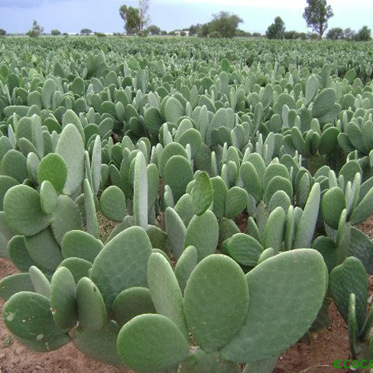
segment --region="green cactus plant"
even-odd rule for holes
[[[156,309],[155,309],[149,289],[144,287],[132,287],[122,291],[115,299],[113,305],[113,317],[120,327],[128,322],[136,316],[148,313],[156,313]]]
[[[119,293],[127,288],[135,286],[147,286],[147,263],[152,251],[151,243],[145,231],[139,227],[131,227],[120,233],[116,236],[107,244],[104,247],[97,256],[93,264],[90,278],[97,286],[101,292],[108,312],[111,313],[114,300]],[[127,274],[124,278],[121,274],[123,271]]]
[[[58,348],[70,341],[69,335],[59,328],[55,323],[52,315],[51,306],[49,299],[42,295],[27,291],[21,291],[10,298],[3,309],[3,316],[5,324],[9,330],[27,346],[37,351],[50,351]],[[23,306],[27,303],[27,307]]]
[[[70,195],[79,190],[84,176],[84,146],[83,141],[75,125],[69,124],[63,128],[56,147],[56,154],[60,156],[65,162],[67,169],[67,175],[63,190],[64,194]]]
[[[368,286],[368,276],[364,267],[358,258],[348,257],[343,263],[333,269],[330,275],[330,288],[335,302],[340,313],[348,326],[349,332],[349,340],[351,356],[352,359],[371,359],[373,355],[372,344],[370,334],[373,323],[373,313],[371,309],[367,314]]]
[[[100,291],[94,283],[87,277],[82,277],[76,285],[76,292],[74,292],[75,297],[70,298],[76,302],[73,310],[73,314],[79,321],[79,326],[86,330],[91,331],[100,330],[104,328],[107,322],[107,313],[104,301]]]
[[[8,190],[4,199],[4,210],[7,222],[12,229],[18,233],[31,236],[41,232],[51,224],[53,215],[44,213],[41,208],[40,196],[39,193],[30,187],[25,185],[16,185]]]
[[[321,255],[311,249],[299,249],[268,258],[245,276],[239,266],[230,258],[220,255],[212,255],[202,260],[192,272],[185,290],[183,304],[188,327],[200,349],[189,354],[189,349],[185,338],[174,322],[162,315],[143,315],[137,316],[123,326],[118,337],[118,351],[123,361],[131,367],[140,371],[176,370],[179,363],[181,371],[198,371],[215,368],[219,372],[238,372],[238,365],[233,362],[248,362],[247,371],[256,367],[260,371],[269,372],[276,362],[280,352],[301,337],[311,324],[321,306],[327,287],[327,271]],[[294,298],[281,296],[278,292],[279,283],[284,290],[303,295],[304,288],[313,289],[311,300],[309,291],[299,302],[299,306],[307,313],[307,318],[303,318],[304,314],[298,314],[293,307]],[[281,310],[288,315],[287,321],[280,325],[269,314],[270,304],[282,304]],[[271,287],[263,280],[274,273],[276,277],[276,286]],[[144,339],[144,335],[140,332],[144,327],[148,332],[149,339]],[[295,276],[302,277],[303,281],[293,281]],[[174,354],[166,356],[166,347]],[[274,325],[269,329],[263,329],[263,325]],[[231,311],[221,313],[221,307],[227,309]],[[279,309],[273,308],[273,312],[277,313]],[[274,337],[278,343],[271,343]],[[228,277],[235,281],[225,281]],[[271,339],[266,338],[269,331]]]
[[[148,282],[152,301],[158,314],[166,316],[175,323],[186,338],[188,336],[186,323],[184,313],[182,294],[179,284],[170,264],[164,257],[164,256],[158,253],[154,253],[149,257],[148,268]]]
[[[78,318],[78,314],[76,297],[77,289],[74,278],[70,271],[65,267],[61,266],[56,271],[51,279],[50,292],[50,299],[54,321],[61,329],[68,330],[76,325]]]

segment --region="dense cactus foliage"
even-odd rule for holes
[[[3,58],[0,67],[0,255],[11,260],[21,272],[0,281],[0,296],[6,300],[3,310],[4,323],[21,342],[36,351],[50,351],[72,341],[82,352],[113,365],[127,365],[140,372],[240,372],[240,364],[246,364],[245,372],[271,372],[280,354],[324,319],[331,294],[350,328],[352,356],[358,356],[363,345],[365,357],[372,353],[367,343],[373,315],[366,317],[367,297],[367,273],[373,273],[373,243],[356,225],[367,219],[373,212],[373,92],[370,44],[328,43],[196,40],[111,38],[102,40],[83,38],[26,40],[6,38],[0,46]],[[105,241],[100,235],[97,211],[117,224]]]

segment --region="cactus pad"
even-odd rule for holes
[[[84,277],[79,280],[76,289],[76,297],[79,325],[86,330],[99,330],[105,327],[107,318],[107,314],[105,304],[101,294],[99,290],[95,284],[88,277]]]
[[[58,348],[70,341],[68,334],[58,327],[55,323],[50,309],[51,307],[49,299],[42,295],[32,292],[22,291],[12,296],[5,304],[3,310],[3,314],[4,322],[8,329],[25,344],[30,348],[37,351],[50,351]]]
[[[94,260],[103,247],[102,242],[86,232],[78,230],[73,230],[66,233],[63,238],[62,243],[62,254],[65,259],[67,258],[74,257],[81,258],[93,263]]]
[[[25,185],[16,185],[8,190],[4,199],[4,210],[6,217],[6,221],[13,230],[21,234],[31,236],[39,233],[48,227],[52,220],[52,215],[43,213],[41,206],[39,193],[30,187]]]
[[[219,227],[218,222],[214,213],[210,211],[206,211],[205,213],[199,216],[195,215],[191,220],[186,231],[185,242],[185,246],[189,246],[191,245],[197,247],[199,261],[211,254],[215,253],[216,248],[218,243],[219,235]],[[205,229],[201,229],[202,226]]]
[[[40,184],[44,181],[47,180],[51,182],[57,192],[62,192],[67,178],[67,169],[66,164],[62,157],[55,153],[51,153],[43,157],[38,166],[37,176]]]
[[[228,360],[238,362],[253,362],[263,360],[280,353],[298,340],[309,328],[316,317],[322,305],[327,287],[327,269],[321,254],[311,249],[301,249],[279,254],[262,262],[246,275],[250,296],[250,301],[247,316],[241,329],[220,352]]]
[[[133,287],[125,290],[120,293],[116,298],[113,305],[113,318],[121,327],[133,318],[139,315],[149,313],[156,313],[156,312],[150,293],[150,289],[143,287]]]
[[[231,259],[222,255],[211,255],[200,262],[192,273],[187,283],[184,294],[184,310],[188,326],[191,331],[196,342],[204,351],[211,352],[216,350],[226,344],[238,331],[241,327],[245,319],[247,313],[249,302],[249,292],[244,274],[239,266]]]
[[[182,297],[182,293],[175,275],[169,262],[160,253],[154,253],[149,257],[148,268],[148,280],[151,297],[155,308],[158,314],[161,314],[167,317],[174,322],[185,336],[187,338],[188,333],[184,314]]]
[[[119,222],[123,221],[126,214],[126,203],[125,196],[123,192],[119,187],[115,186],[109,186],[102,194],[100,200],[100,207],[102,212],[108,219]]]
[[[76,297],[76,284],[73,276],[69,270],[65,267],[62,266],[57,269],[52,278],[51,283],[51,287],[50,298],[53,316],[54,319],[57,325],[63,329],[69,329],[75,326],[78,319],[78,315]]]
[[[118,335],[117,348],[121,359],[130,367],[141,372],[154,372],[174,367],[187,358],[189,354],[189,344],[178,327],[169,319],[165,316],[153,314],[145,314],[136,317],[123,326]]]
[[[17,273],[3,278],[0,282],[0,299],[7,300],[13,295],[19,292],[23,291],[27,291],[34,292],[34,287],[31,280],[29,273]]]
[[[130,227],[116,236],[103,248],[94,261],[91,274],[92,281],[97,285],[101,292],[108,310],[110,312],[116,297],[121,291],[134,286],[147,286],[147,264],[152,251],[151,243],[145,231],[139,227]]]

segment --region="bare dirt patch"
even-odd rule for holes
[[[349,358],[349,352],[348,333],[347,326],[335,307],[334,303],[331,303],[330,310],[331,324],[329,328],[316,333],[311,333],[311,343],[309,346],[304,342],[300,341],[293,346],[281,356],[274,373],[315,373],[348,372],[348,370],[338,369],[334,368],[333,364],[335,360],[339,360],[343,361]]]

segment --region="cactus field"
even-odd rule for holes
[[[0,297],[4,302],[1,315],[9,334],[28,349],[47,354],[66,345],[119,371],[183,373],[273,373],[281,355],[300,340],[316,343],[314,335],[330,328],[331,308],[348,330],[348,355],[351,360],[373,360],[373,312],[370,308],[369,276],[373,273],[373,243],[367,229],[360,228],[373,214],[373,43],[286,41],[235,39],[83,37],[42,39],[9,38],[0,40],[0,256],[18,270],[0,280]]]

